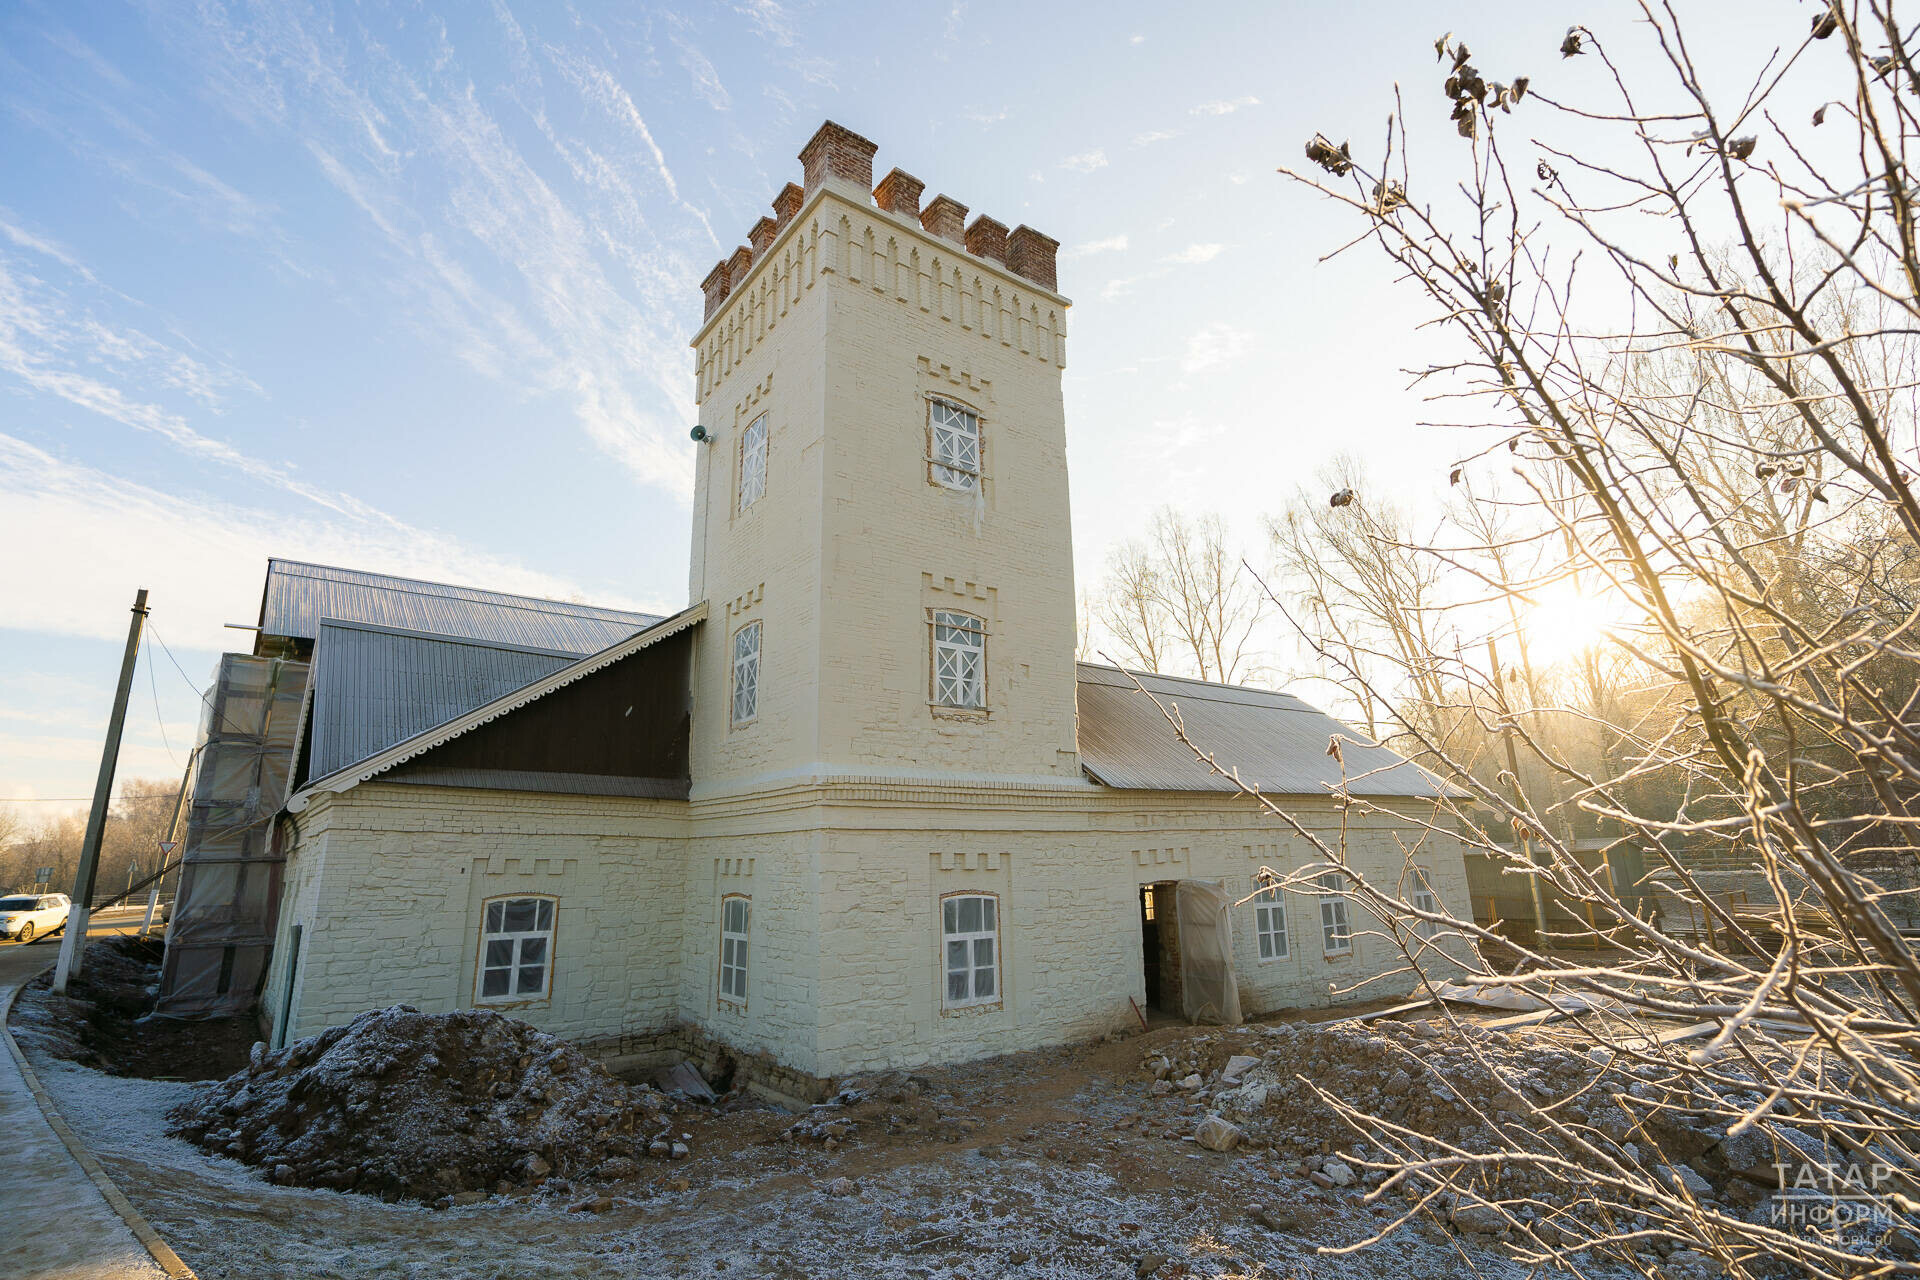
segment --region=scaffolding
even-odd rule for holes
[[[179,880],[154,1013],[162,1016],[200,1018],[242,1014],[253,1008],[265,979],[275,927],[285,855],[276,833],[276,817],[285,799],[309,668],[303,661],[228,653],[221,658],[203,708]]]

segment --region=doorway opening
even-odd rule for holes
[[[1147,1006],[1152,1011],[1179,1017],[1182,1009],[1182,996],[1178,929],[1175,905],[1175,881],[1167,880],[1140,885],[1140,911],[1144,985]]]

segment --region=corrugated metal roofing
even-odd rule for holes
[[[655,615],[503,593],[280,559],[270,559],[259,622],[262,635],[316,639],[323,618],[561,651],[578,656],[595,653],[661,620]]]
[[[1442,795],[1443,784],[1429,773],[1294,696],[1278,692],[1141,673],[1140,684],[1179,713],[1191,739],[1248,783],[1274,794],[1325,795],[1341,783],[1341,765],[1326,754],[1330,738],[1340,735],[1349,793],[1356,795],[1422,797]],[[1211,772],[1176,735],[1160,709],[1121,671],[1108,667],[1078,664],[1078,745],[1083,767],[1099,784],[1126,789],[1222,792],[1236,790],[1232,781]]]
[[[326,619],[320,623],[315,647],[308,777],[323,777],[368,758],[389,747],[453,719],[578,661],[572,653],[495,643]]]

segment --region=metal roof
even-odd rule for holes
[[[557,668],[446,719],[393,742],[360,759],[330,770],[320,768],[316,757],[306,776],[313,779],[288,797],[287,806],[291,812],[302,812],[316,792],[341,793],[443,744],[495,720],[705,620],[708,606],[702,601],[594,654],[561,663]]]
[[[1273,794],[1325,795],[1341,785],[1342,765],[1327,754],[1330,738],[1341,737],[1348,793],[1369,797],[1433,797],[1444,794],[1444,784],[1431,774],[1292,695],[1273,691],[1140,673],[1139,684],[1180,716],[1191,740],[1250,785]],[[1159,707],[1117,668],[1078,663],[1078,746],[1083,767],[1096,782],[1122,789],[1229,792],[1237,789],[1231,780],[1211,772],[1179,738]]]
[[[314,654],[309,776],[326,776],[524,686],[578,660],[570,653],[328,619],[320,621]]]
[[[275,558],[269,560],[259,622],[262,635],[317,639],[322,619],[367,623],[414,631],[561,651],[577,656],[595,653],[661,620],[655,615],[503,593]]]

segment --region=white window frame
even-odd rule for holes
[[[1290,958],[1290,938],[1286,914],[1285,892],[1276,884],[1268,884],[1258,890],[1253,900],[1255,921],[1255,941],[1259,961],[1263,963]]]
[[[476,964],[475,999],[478,1004],[522,1003],[547,999],[552,990],[557,899],[549,895],[511,894],[492,898],[483,903],[479,950]],[[514,905],[524,902],[534,903],[530,928],[510,928],[509,912]],[[487,993],[488,974],[505,973],[507,984],[505,992]],[[527,969],[537,963],[541,967],[538,988],[522,988]],[[495,943],[507,949],[502,953],[496,951]]]
[[[953,710],[986,711],[986,631],[984,619],[964,612],[936,609],[930,611],[932,703],[937,707]],[[972,644],[956,638],[970,635]],[[971,658],[971,672],[966,671]]]
[[[1415,885],[1409,897],[1410,904],[1415,910],[1438,914],[1440,910],[1437,895],[1434,891],[1424,869],[1414,868]],[[1437,921],[1416,920],[1416,931],[1421,938],[1432,940],[1441,930]]]
[[[722,895],[720,914],[720,934],[719,1001],[745,1008],[748,1000],[749,944],[751,917],[751,900],[749,895],[736,893]],[[733,909],[738,906],[738,928],[734,928]]]
[[[1003,996],[1000,931],[1001,918],[999,894],[976,892],[960,892],[943,895],[940,901],[941,938],[940,953],[942,1008],[949,1010],[1001,1004]],[[980,903],[973,928],[964,928],[967,903]],[[982,974],[990,975],[991,991],[980,990]],[[960,977],[965,989],[956,996],[954,978]],[[963,948],[957,966],[954,948]],[[982,963],[981,944],[986,946],[986,963]]]
[[[755,619],[736,630],[733,637],[731,670],[732,674],[730,707],[732,724],[739,727],[757,719],[758,703],[758,678],[760,666],[762,623]]]
[[[763,413],[742,432],[739,467],[737,512],[745,512],[747,508],[764,495],[767,481],[768,417]]]
[[[1328,956],[1342,956],[1352,954],[1353,947],[1347,899],[1338,893],[1326,893],[1318,898],[1323,948],[1323,953]],[[1339,873],[1329,872],[1318,877],[1318,884],[1324,890],[1338,890],[1340,886]]]
[[[983,473],[980,416],[976,410],[956,401],[930,396],[928,402],[929,475],[933,482],[954,490],[972,491],[977,488]]]

